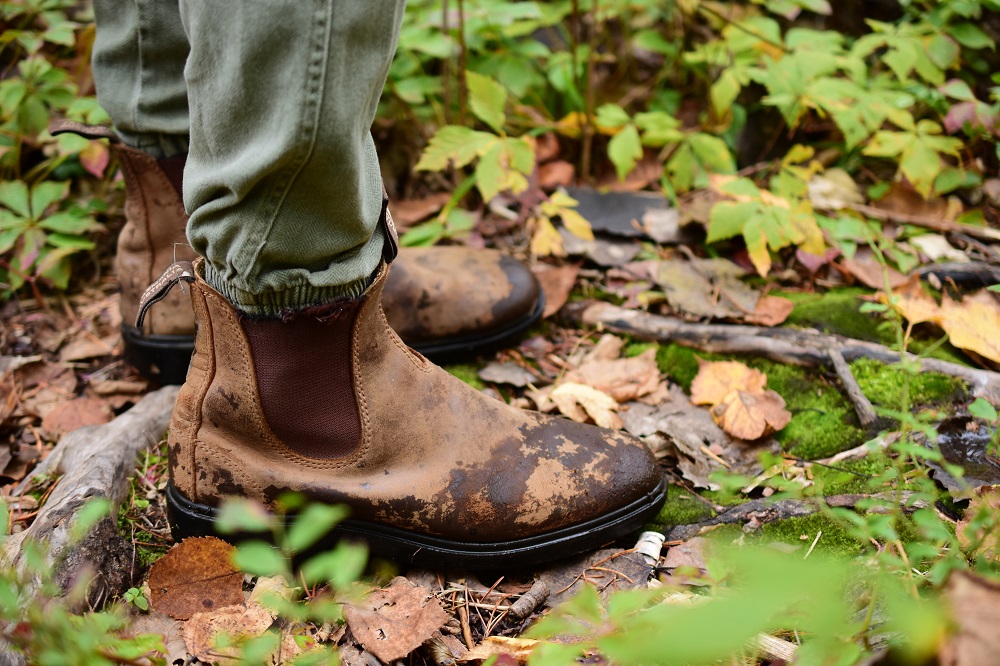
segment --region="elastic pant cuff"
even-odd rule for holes
[[[262,293],[254,293],[240,289],[226,283],[208,261],[205,266],[205,281],[219,292],[237,309],[252,316],[269,317],[278,317],[285,313],[303,309],[345,298],[357,298],[363,295],[378,273],[378,269],[373,275],[348,284],[329,286],[297,285],[277,291],[269,291]]]

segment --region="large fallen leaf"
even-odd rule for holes
[[[611,396],[617,402],[633,400],[651,393],[660,385],[660,373],[656,360],[656,349],[649,349],[634,357],[617,359],[598,359],[586,361],[577,368],[566,372],[565,381],[585,384]]]
[[[127,637],[134,637],[143,634],[156,634],[162,636],[165,649],[164,656],[167,664],[173,664],[179,662],[183,663],[189,653],[183,637],[183,626],[180,622],[162,613],[152,612],[147,614],[138,615],[130,623],[125,633]]]
[[[224,648],[216,647],[221,636],[231,639],[254,638],[263,634],[274,623],[274,617],[266,608],[255,602],[250,602],[245,606],[240,604],[217,609],[213,611],[195,614],[185,623],[183,632],[185,645],[190,653],[204,662],[226,664],[244,663],[238,660],[240,649],[235,646]]]
[[[705,405],[716,405],[722,402],[732,391],[761,392],[766,387],[767,379],[765,374],[736,361],[708,362],[698,358],[699,371],[691,386],[691,400],[694,404]]]
[[[866,286],[873,289],[884,289],[888,277],[889,285],[893,290],[906,283],[909,278],[890,266],[883,266],[869,249],[865,248],[860,250],[851,258],[842,260],[837,266],[841,271],[850,275]]]
[[[713,417],[726,432],[740,439],[751,441],[773,433],[788,424],[792,416],[785,408],[785,402],[779,394],[772,390],[761,392],[753,392],[737,390],[731,392],[721,403],[713,407],[711,411]]]
[[[231,559],[233,547],[220,539],[213,537],[187,538],[174,547],[151,567],[148,584],[153,608],[177,619],[185,620],[199,613],[244,603],[242,587],[243,576],[233,565]]]
[[[977,666],[997,663],[997,657],[1000,653],[1000,632],[996,631],[1000,623],[1000,584],[963,571],[958,571],[951,575],[945,587],[945,598],[952,611],[952,618],[958,628],[941,649],[939,659],[940,666]]]
[[[55,439],[64,434],[85,426],[98,425],[109,422],[113,419],[114,415],[107,401],[100,398],[88,397],[78,397],[58,404],[42,419],[42,428]]]
[[[533,271],[541,286],[545,297],[545,305],[543,317],[547,318],[559,311],[566,302],[575,284],[580,268],[577,264],[567,264],[560,266],[554,266],[547,264],[539,264]]]
[[[450,198],[450,193],[439,193],[420,199],[405,199],[394,202],[391,208],[392,220],[398,228],[404,230],[438,212]]]
[[[979,554],[989,560],[995,561],[1000,559],[1000,535],[994,530],[986,529],[979,517],[982,514],[1000,515],[1000,486],[983,486],[976,489],[964,514],[963,518],[956,526],[956,535],[963,548],[967,549],[975,545]]]
[[[656,262],[656,267],[651,276],[664,291],[671,307],[683,315],[696,318],[718,318],[741,319],[754,313],[760,294],[741,280],[747,272],[736,264],[725,259],[696,259],[692,260],[670,259]]]
[[[952,345],[970,351],[996,362],[1000,362],[1000,336],[996,335],[1000,328],[1000,307],[995,296],[987,290],[981,290],[957,302],[945,295],[940,306],[921,288],[917,279],[913,279],[896,292],[894,306],[900,314],[912,323],[930,322],[937,325],[948,334]]]
[[[363,647],[383,662],[388,663],[404,658],[420,646],[448,621],[449,616],[426,588],[414,586],[404,578],[397,576],[388,587],[373,591],[360,605],[353,605],[345,607],[345,616],[350,630]]]
[[[498,363],[494,362],[487,365],[478,372],[478,376],[485,381],[500,384],[506,384],[517,387],[524,387],[530,384],[536,383],[538,379],[535,375],[523,367],[512,361],[508,361],[503,363]]]
[[[599,390],[587,385],[574,382],[565,382],[556,387],[548,396],[562,414],[577,422],[586,422],[590,419],[599,426],[614,429],[620,429],[623,425],[621,419],[616,412],[619,404],[609,395]]]
[[[836,168],[831,168],[822,173],[813,175],[808,184],[808,196],[814,208],[818,210],[830,210],[834,211],[865,202],[865,198],[850,175],[842,169]]]
[[[538,640],[506,637],[502,636],[489,636],[457,660],[462,663],[477,661],[483,661],[493,656],[506,655],[513,657],[517,664],[526,664],[530,655],[539,642]]]

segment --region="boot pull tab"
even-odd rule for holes
[[[155,280],[143,293],[140,299],[138,312],[136,320],[136,328],[141,329],[147,312],[151,306],[165,298],[173,287],[182,281],[194,283],[196,278],[193,263],[189,261],[177,261],[169,266],[160,277]]]
[[[91,140],[98,139],[108,139],[111,143],[116,144],[120,143],[121,139],[111,127],[89,125],[79,122],[62,119],[51,121],[48,128],[50,134],[54,136],[65,133],[72,133]]]
[[[382,208],[380,222],[384,228],[385,240],[383,246],[383,259],[388,264],[392,262],[396,257],[398,253],[398,234],[390,213],[388,206],[388,195],[383,184],[382,188],[383,194]]]

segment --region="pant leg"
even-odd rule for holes
[[[96,31],[93,53],[93,69],[98,100],[109,115],[125,144],[146,151],[158,159],[187,151],[189,127],[187,92],[183,74],[189,47],[181,22],[178,0],[94,0]]]
[[[359,293],[380,262],[384,234],[378,227],[382,203],[382,181],[370,129],[398,38],[405,0],[181,0],[181,12],[192,49],[185,71],[191,114],[191,145],[184,181],[185,203],[190,215],[188,235],[195,250],[206,258],[206,279],[240,309],[251,314],[269,315]]]

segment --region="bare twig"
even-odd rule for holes
[[[536,580],[530,589],[522,595],[515,603],[510,606],[509,613],[514,618],[521,620],[531,615],[548,598],[550,591],[545,582],[541,580]]]
[[[994,241],[1000,241],[1000,230],[972,225],[954,222],[948,220],[885,210],[871,206],[860,204],[848,204],[849,208],[866,216],[879,221],[902,223],[932,229],[937,231],[962,233],[980,239]]]
[[[861,426],[866,429],[877,421],[878,417],[870,400],[865,396],[842,353],[836,349],[830,349],[829,357],[839,379],[858,416]]]

